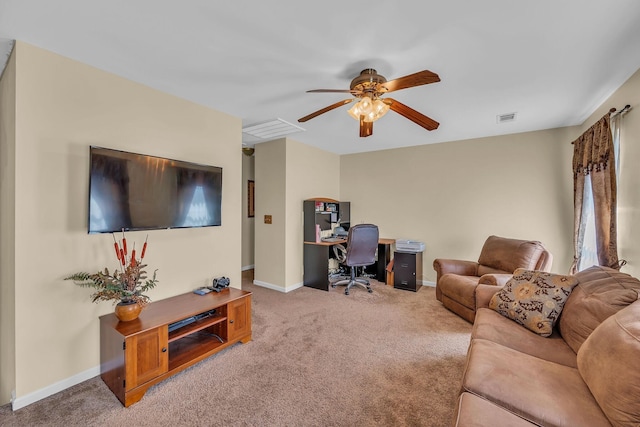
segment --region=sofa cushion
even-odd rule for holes
[[[481,427],[485,426],[500,427],[526,427],[535,425],[487,400],[470,393],[463,392],[459,398],[455,416],[455,427]]]
[[[621,309],[638,300],[640,288],[640,281],[629,275],[607,267],[594,266],[575,274],[579,282],[572,292],[565,305],[558,324],[558,328],[562,336],[577,354],[585,339],[607,318]]]
[[[579,371],[605,414],[614,426],[640,426],[640,370],[637,365],[640,360],[640,302],[636,302],[614,314],[601,323],[582,344],[577,357]]]
[[[477,270],[478,272],[478,276],[483,276],[497,274],[512,274],[512,271],[507,271],[490,267],[483,265],[479,264]]]
[[[485,242],[478,260],[478,264],[487,268],[478,268],[478,274],[481,276],[485,274],[505,272],[510,273],[514,272],[518,268],[535,269],[538,261],[544,249],[543,245],[539,242],[505,238],[496,236],[489,236]]]
[[[534,333],[493,310],[486,308],[481,308],[477,310],[471,335],[472,339],[478,338],[488,340],[527,354],[550,361],[572,367],[577,368],[576,355],[556,330],[550,336],[546,338]]]
[[[473,339],[469,349],[466,367],[463,378],[462,389],[492,402],[510,412],[539,425],[560,426],[610,426],[609,421],[598,405],[577,369],[537,358],[483,339]]]
[[[564,305],[572,290],[578,282],[574,276],[559,275],[540,271],[517,269],[512,277],[503,288],[492,297],[489,304],[490,308],[524,326],[530,330],[542,336],[547,337],[551,335],[555,324],[562,311]]]
[[[475,285],[477,285],[479,277],[475,276],[463,276],[455,274],[444,274],[440,280],[440,286],[442,293],[466,307],[470,309],[475,309]]]
[[[475,311],[459,303],[455,300],[444,294],[442,296],[442,303],[444,307],[471,323],[473,323],[475,318]]]

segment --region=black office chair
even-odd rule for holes
[[[342,245],[333,245],[334,251],[339,262],[350,267],[350,279],[341,280],[330,284],[334,288],[340,285],[346,285],[345,294],[349,295],[350,288],[356,284],[367,288],[368,293],[372,292],[368,278],[358,277],[356,273],[357,268],[374,264],[376,260],[376,251],[378,246],[379,232],[377,225],[367,224],[359,224],[350,228],[348,233],[346,250]]]

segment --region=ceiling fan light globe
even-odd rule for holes
[[[370,110],[373,106],[373,104],[371,98],[368,96],[363,96],[359,102],[358,104],[360,104],[363,111],[370,111]]]
[[[390,106],[379,99],[372,100],[369,96],[365,96],[347,111],[354,119],[360,121],[361,116],[365,122],[374,122],[386,114],[389,110]]]
[[[389,106],[379,99],[372,102],[370,109],[363,114],[365,122],[373,122],[377,120],[386,114],[389,110]]]
[[[360,119],[360,110],[358,104],[359,103],[355,103],[348,111],[349,115],[359,122]]]
[[[348,110],[349,114],[355,119],[359,121],[361,116],[368,117],[372,111],[373,107],[372,99],[367,96],[363,96],[352,108]]]
[[[376,120],[380,118],[386,114],[389,110],[390,109],[389,105],[385,103],[381,100],[380,99],[376,99],[373,105],[373,109],[375,113]]]

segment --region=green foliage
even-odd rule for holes
[[[144,269],[147,265],[134,262],[127,264],[126,268],[115,269],[111,274],[107,268],[94,274],[83,272],[72,274],[63,280],[72,280],[76,285],[95,289],[95,291],[91,296],[92,302],[96,303],[100,301],[113,301],[113,303],[134,301],[143,306],[150,302],[150,298],[144,293],[154,288],[157,284],[156,274],[157,270],[154,271],[152,277],[148,278],[146,271]]]

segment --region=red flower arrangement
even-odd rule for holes
[[[114,235],[114,247],[119,264],[117,268],[111,274],[107,268],[94,274],[82,272],[73,274],[65,278],[65,280],[73,280],[76,285],[83,287],[90,287],[96,290],[91,296],[93,302],[113,300],[114,304],[121,302],[126,304],[137,303],[142,306],[150,302],[150,298],[143,293],[157,286],[156,269],[150,279],[144,269],[147,265],[142,263],[147,249],[147,239],[145,239],[139,260],[136,256],[135,241],[131,253],[128,252],[127,241],[123,230],[122,239],[119,243]]]

